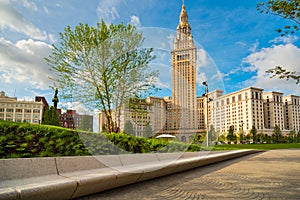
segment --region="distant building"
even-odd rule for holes
[[[297,132],[300,130],[300,96],[293,95],[289,95],[284,97],[283,98],[283,103],[284,121],[285,129],[289,130],[293,130]]]
[[[208,94],[212,99],[208,106],[208,111],[209,115],[208,118],[209,124],[213,126],[217,132],[223,133],[228,131],[230,126],[234,126],[234,130],[237,132],[241,129],[247,133],[249,133],[253,126],[260,130],[264,129],[263,100],[262,98],[263,94],[263,89],[251,87],[250,88],[246,88],[239,91],[224,95],[219,91],[214,91]]]
[[[57,111],[59,115],[59,119],[61,127],[73,129],[79,129],[89,131],[93,131],[93,116],[89,115],[82,115],[77,113],[76,110],[67,110],[67,111],[63,113],[61,109],[57,109]]]
[[[46,110],[49,106],[49,105],[45,97],[41,96],[36,96],[35,99],[36,102],[42,102],[43,104],[43,110],[42,119],[42,123],[44,120],[44,114]]]
[[[174,47],[171,52],[172,68],[172,109],[171,116],[172,126],[170,130],[173,130],[174,132],[189,131],[195,132],[197,129],[198,120],[197,122],[197,110],[196,87],[196,67],[197,49],[194,43],[193,37],[191,31],[191,27],[188,21],[188,16],[184,4],[182,4],[181,12],[179,18],[179,23],[177,27],[177,34],[174,40]]]
[[[277,125],[281,130],[285,129],[284,121],[283,102],[283,93],[277,92],[271,91],[273,92],[268,92],[263,94],[264,106],[264,115],[265,125],[265,129],[274,129],[275,125]]]
[[[44,108],[46,102],[39,101],[39,99],[34,100],[36,101],[31,101],[19,100],[15,97],[10,97],[6,96],[5,92],[1,90],[0,95],[0,120],[12,121],[17,122],[26,122],[36,124],[40,124],[42,121],[43,112]]]

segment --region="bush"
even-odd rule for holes
[[[101,155],[111,154],[138,153],[165,152],[194,151],[202,150],[200,145],[192,144],[191,145],[179,142],[167,141],[159,139],[155,139],[136,137],[123,133],[94,133],[83,131],[79,131],[48,125],[41,125],[4,121],[0,121],[0,158],[34,157],[72,156]]]

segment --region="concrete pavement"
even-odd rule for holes
[[[111,190],[101,193],[80,198],[77,200],[116,199],[172,199],[255,199],[282,199],[295,200],[300,199],[300,149],[292,149],[290,150],[274,150],[256,154],[250,155],[235,159],[194,169],[189,171],[163,177]]]

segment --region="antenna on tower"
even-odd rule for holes
[[[182,0],[182,4],[184,5],[184,0]]]

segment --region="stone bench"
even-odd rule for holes
[[[254,150],[239,150],[237,151],[230,151],[218,153],[214,153],[207,155],[210,152],[172,153],[138,154],[104,155],[100,156],[66,157],[36,158],[4,159],[0,159],[0,199],[28,199],[32,200],[63,199],[70,199],[99,192],[113,188],[175,173],[226,160],[257,152]]]

